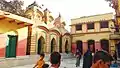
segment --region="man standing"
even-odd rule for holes
[[[88,45],[88,48],[83,57],[83,68],[90,68],[92,65],[92,55],[93,45]]]

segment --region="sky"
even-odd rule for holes
[[[71,19],[76,18],[78,18],[82,16],[88,16],[92,15],[101,14],[113,12],[113,10],[110,6],[109,8],[109,3],[104,0],[23,0],[25,5],[26,6],[27,6],[35,1],[39,4],[39,5],[44,4],[44,7],[47,7],[52,13],[55,18],[58,17],[59,14],[59,12],[65,21],[66,23],[66,27],[70,32],[70,26],[69,26],[71,23]]]

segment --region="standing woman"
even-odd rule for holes
[[[80,66],[80,64],[81,54],[78,49],[76,52],[76,67]]]

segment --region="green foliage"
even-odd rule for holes
[[[22,7],[24,4],[24,2],[19,0],[15,0],[11,1],[8,3],[14,7],[14,9],[9,11],[9,12],[20,15],[23,15],[24,11],[22,8]]]
[[[6,11],[17,15],[24,16],[25,16],[24,13],[25,12],[22,8],[22,7],[24,4],[24,2],[19,0],[13,0],[9,2],[8,2],[5,0],[0,0],[0,10]]]

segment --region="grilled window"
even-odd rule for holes
[[[108,21],[101,21],[100,24],[100,28],[108,28]]]
[[[77,26],[76,24],[76,30],[82,30],[82,24],[78,24]]]
[[[94,23],[88,23],[87,25],[87,29],[94,29]]]

